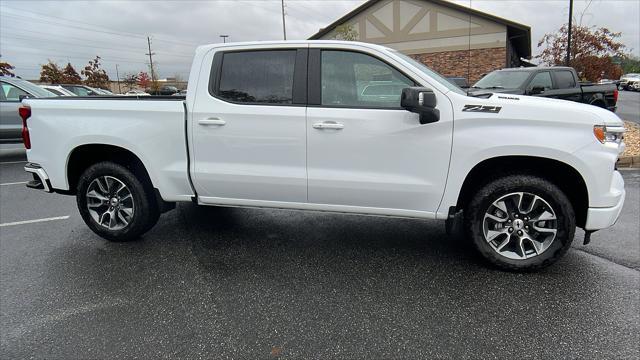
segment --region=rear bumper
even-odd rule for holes
[[[587,217],[584,229],[587,230],[598,230],[607,228],[615,224],[622,210],[626,194],[624,187],[624,182],[621,175],[616,171],[613,178],[610,193],[615,194],[614,196],[618,197],[616,205],[612,207],[598,208],[588,208]]]
[[[33,175],[33,180],[29,181],[26,186],[30,188],[42,190],[49,193],[53,192],[49,178],[47,174],[43,168],[39,165],[34,163],[27,163],[24,168],[25,171]]]

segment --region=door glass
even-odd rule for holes
[[[339,51],[322,51],[321,73],[322,99],[322,105],[331,106],[358,107],[399,108],[402,89],[407,87],[414,86],[414,82],[387,64],[371,56],[355,52]]]
[[[552,87],[552,80],[549,72],[543,72],[536,74],[534,78],[532,80],[529,86],[529,90],[537,86],[542,87],[546,90],[553,88]]]
[[[2,100],[11,101],[19,101],[20,96],[27,95],[28,95],[28,93],[10,84],[6,83],[3,82],[1,88],[2,94],[1,98]]]
[[[556,76],[558,83],[558,88],[560,89],[573,88],[577,85],[576,84],[573,74],[571,71],[558,71],[556,72]]]
[[[225,99],[236,102],[247,103],[292,104],[293,98],[293,85],[296,50],[273,50],[269,51],[255,51],[224,54],[219,87],[217,95]]]

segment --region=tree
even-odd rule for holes
[[[16,68],[7,62],[1,61],[0,62],[0,76],[4,76],[15,77],[15,75],[11,70],[15,69]]]
[[[125,73],[123,80],[122,80],[128,90],[132,90],[135,87],[139,80],[139,75],[134,73],[127,73],[126,75]]]
[[[640,73],[640,57],[635,56],[631,56],[629,57],[620,59],[620,63],[624,73],[626,74],[629,73]]]
[[[336,27],[335,34],[335,40],[351,41],[355,41],[357,40],[359,35],[352,25],[343,24]]]
[[[613,57],[627,58],[626,46],[617,40],[622,34],[613,32],[606,28],[589,27],[575,24],[572,27],[572,37],[571,56],[569,65],[575,68],[582,77],[590,81],[596,81],[603,77],[612,79],[619,78],[622,73],[621,67],[613,63]],[[567,35],[568,25],[563,25],[557,32],[544,35],[538,43],[538,47],[546,46],[538,57],[544,63],[551,65],[564,65],[566,57]]]
[[[89,61],[89,62],[81,72],[84,77],[85,75],[85,84],[93,87],[102,88],[109,88],[109,78],[105,70],[101,68],[100,59],[102,58],[97,55],[94,59]]]
[[[69,63],[68,63],[62,71],[63,83],[68,84],[81,84],[82,80],[80,76],[73,66]]]
[[[52,60],[48,60],[48,63],[41,66],[40,78],[39,82],[44,82],[52,84],[63,83],[63,73],[59,66],[54,62]]]
[[[143,89],[147,89],[149,86],[151,82],[151,79],[147,72],[141,72],[137,75],[138,79],[138,86],[142,88]]]

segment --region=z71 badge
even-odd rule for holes
[[[465,105],[463,109],[461,110],[464,112],[478,112],[495,113],[499,113],[502,107],[498,106],[493,106],[473,105]]]

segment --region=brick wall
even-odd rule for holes
[[[470,79],[469,84],[471,85],[481,78],[481,75],[485,74],[494,70],[504,68],[506,60],[506,48],[477,49],[458,51],[449,51],[445,52],[411,55],[414,58],[420,61],[441,74],[447,77],[462,77],[467,78],[468,64],[470,63]],[[469,62],[469,53],[471,57],[471,61]]]

